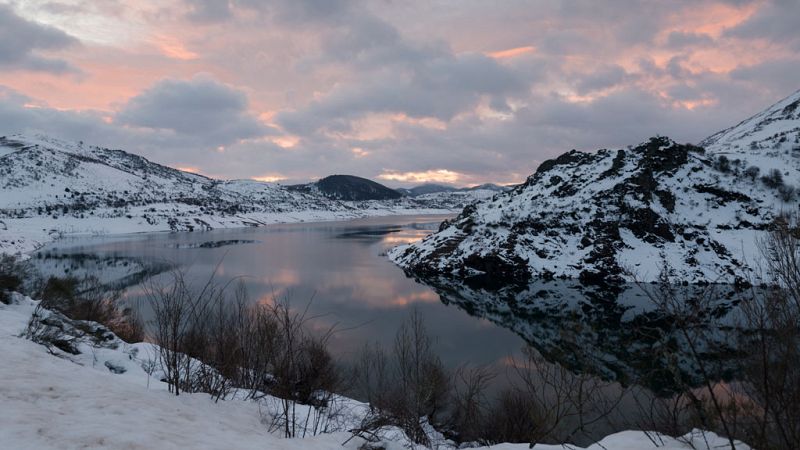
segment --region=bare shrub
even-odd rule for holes
[[[285,437],[296,437],[307,433],[309,422],[318,424],[329,419],[323,416],[334,412],[332,406],[333,393],[339,389],[341,381],[340,373],[327,349],[327,344],[333,332],[333,328],[319,336],[308,332],[308,325],[313,318],[308,316],[310,301],[302,311],[293,310],[289,296],[281,299],[274,299],[268,310],[269,315],[277,326],[270,364],[273,381],[269,392],[280,399],[279,410],[268,412],[271,428],[282,431]],[[301,409],[298,413],[298,404],[310,407]],[[319,426],[312,426],[312,432],[316,432]]]
[[[768,187],[775,189],[781,187],[783,184],[783,175],[780,170],[776,169],[771,169],[767,174],[761,177],[762,182]]]
[[[202,349],[197,347],[197,329],[192,328],[199,316],[203,315],[200,310],[207,307],[207,299],[205,289],[196,295],[192,293],[186,283],[184,274],[179,271],[171,272],[172,281],[170,285],[158,285],[153,282],[145,286],[145,292],[154,313],[154,327],[152,339],[159,349],[158,360],[172,393],[178,395],[183,391],[193,392],[192,375],[195,364],[191,355],[199,353]],[[213,276],[208,283],[213,283]]]
[[[236,389],[244,393],[246,398],[262,401],[262,415],[271,430],[281,432],[286,437],[297,437],[326,431],[332,418],[338,413],[334,398],[341,385],[340,371],[326,347],[333,329],[319,335],[310,332],[309,302],[304,310],[297,311],[292,308],[289,297],[274,300],[270,303],[250,303],[243,283],[230,295],[230,283],[218,283],[213,272],[201,288],[194,290],[188,285],[183,272],[173,271],[169,283],[158,285],[150,284],[145,290],[154,310],[153,342],[159,347],[158,360],[171,391],[178,396],[182,392],[207,392],[216,400],[223,399]]]
[[[58,349],[69,354],[77,354],[79,353],[74,344],[75,336],[65,335],[59,327],[55,326],[51,326],[45,322],[51,312],[43,308],[41,301],[36,307],[28,321],[26,328],[23,334],[25,338],[42,345],[53,355],[59,354],[53,349]]]
[[[413,443],[430,446],[428,424],[444,430],[456,441],[486,444],[506,442],[569,442],[590,436],[593,428],[608,424],[625,391],[617,385],[588,375],[578,375],[559,365],[547,362],[533,349],[525,348],[521,359],[511,359],[507,382],[509,387],[489,396],[490,385],[497,375],[485,367],[461,368],[453,372],[446,369],[433,350],[432,341],[418,312],[414,311],[397,332],[393,349],[388,353],[376,346],[365,345],[358,360],[355,375],[358,392],[370,402],[370,413],[354,433],[368,440],[374,439],[380,428],[394,426],[401,428]]]
[[[731,161],[724,155],[719,155],[714,164],[715,169],[720,171],[726,173],[731,171]]]
[[[438,355],[433,351],[432,342],[419,311],[414,310],[408,320],[402,325],[395,338],[394,350],[396,378],[398,389],[393,400],[395,410],[404,416],[417,420],[421,417],[427,417],[431,423],[437,423],[438,415],[443,412],[450,387],[449,382],[449,377]]]
[[[714,431],[728,438],[728,447],[735,450],[737,438],[756,448],[785,449],[795,448],[800,434],[800,234],[795,220],[782,216],[775,223],[768,237],[759,243],[765,265],[765,283],[742,290],[735,296],[739,306],[732,319],[712,312],[721,295],[713,285],[684,296],[665,280],[650,294],[670,320],[687,351],[682,357],[699,369],[700,388],[676,376],[675,380],[684,387],[674,398],[654,400],[649,404],[648,428],[674,435],[696,427]],[[731,354],[736,356],[736,381],[727,383],[719,380],[720,371],[704,351],[708,346],[724,340],[735,344]],[[672,369],[677,373],[680,360],[675,357]]]
[[[749,166],[748,168],[744,170],[743,174],[748,178],[750,178],[753,182],[757,179],[760,172],[760,168],[756,166]]]
[[[702,410],[704,416],[707,409],[698,403],[699,399],[695,394],[689,391],[676,393],[676,395],[667,397],[655,395],[637,387],[637,394],[632,396],[635,402],[635,408],[636,418],[633,422],[637,428],[645,431],[650,440],[657,446],[662,446],[664,442],[663,436],[679,437],[694,429],[700,429],[704,426],[702,418],[696,412]]]
[[[740,432],[743,439],[759,448],[789,449],[795,447],[800,440],[800,232],[796,218],[780,217],[775,223],[769,236],[759,244],[766,263],[766,268],[771,284],[762,289],[752,289],[742,302],[742,326],[751,332],[739,340],[746,358],[742,383],[737,384],[734,398],[738,400],[733,406],[745,410],[744,419],[737,417],[741,423]]]
[[[490,411],[491,402],[487,394],[487,388],[497,375],[486,367],[461,367],[455,373],[452,394],[451,414],[448,425],[455,433],[455,438],[461,442],[482,442],[487,441],[488,433],[485,426],[490,418],[499,411]]]
[[[389,388],[390,384],[389,363],[388,357],[383,348],[375,344],[366,343],[362,348],[356,362],[355,372],[353,377],[355,386],[359,391],[355,393],[364,398],[369,405],[370,409],[374,411]]]
[[[448,409],[450,398],[450,374],[444,367],[440,359],[433,350],[433,344],[421,316],[415,309],[397,332],[391,355],[376,347],[365,346],[359,359],[356,382],[361,392],[367,394],[373,414],[366,418],[357,433],[362,434],[377,426],[396,426],[402,429],[415,444],[430,445],[428,434],[425,429],[427,424],[436,425],[445,423],[445,414]]]
[[[792,185],[784,184],[778,187],[778,191],[782,200],[785,202],[789,202],[795,199],[796,195],[796,188]]]
[[[9,303],[11,292],[17,292],[21,291],[27,279],[31,278],[31,274],[32,270],[28,264],[20,261],[15,256],[3,254],[0,257],[0,303]]]
[[[105,325],[122,340],[129,343],[136,343],[143,342],[146,338],[145,327],[137,308],[127,307],[118,310],[114,320]]]
[[[239,345],[241,356],[242,364],[236,377],[238,386],[247,392],[246,397],[250,399],[260,399],[269,392],[275,380],[272,374],[272,370],[274,358],[274,349],[280,346],[279,326],[272,313],[272,309],[268,306],[260,304],[249,305],[241,288],[237,297],[236,306],[237,312],[235,316],[237,322],[234,326],[240,331],[241,341]]]
[[[620,403],[626,391],[616,384],[588,374],[573,373],[561,365],[548,362],[532,348],[524,347],[522,358],[512,358],[511,388],[500,399],[500,406],[495,407],[490,417],[501,424],[489,426],[502,430],[493,439],[513,439],[512,442],[545,443],[573,442],[590,437],[594,427],[612,425],[612,414]],[[501,411],[503,403],[515,402],[523,413],[523,419],[503,416]],[[518,420],[526,420],[527,426],[522,425]]]
[[[42,307],[59,312],[71,319],[96,322],[106,326],[121,339],[127,342],[141,342],[144,338],[144,326],[135,309],[130,307],[120,307],[120,300],[123,291],[108,288],[100,283],[98,279],[92,276],[83,278],[68,277],[64,278],[52,277],[48,278],[41,288],[40,294]]]
[[[667,403],[651,405],[649,421],[655,430],[676,431],[681,423],[664,411],[675,413],[674,408],[686,405],[690,407],[688,414],[694,417],[692,423],[703,429],[718,431],[729,440],[730,448],[735,449],[732,426],[724,419],[725,401],[728,396],[717,388],[720,369],[705,351],[710,346],[722,345],[724,332],[722,325],[712,314],[721,297],[719,290],[715,284],[686,290],[671,283],[671,269],[665,261],[655,288],[640,286],[657,308],[658,313],[669,321],[671,330],[661,335],[655,349],[661,360],[667,363],[660,376],[667,373],[674,390],[680,393],[674,405]],[[696,380],[686,372],[682,364],[684,359],[688,360],[694,369]]]
[[[515,388],[509,388],[502,391],[490,406],[482,427],[481,440],[489,444],[493,444],[505,442],[518,443],[533,443],[539,440],[539,433],[536,429],[540,412],[538,406],[532,397],[523,395]]]

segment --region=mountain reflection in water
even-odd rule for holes
[[[731,325],[734,321],[736,290],[731,286],[672,286],[679,299],[695,299],[713,292],[714,299],[692,312],[691,329],[675,326],[682,318],[657,306],[658,290],[663,288],[655,284],[639,285],[632,283],[612,288],[586,285],[570,280],[537,280],[525,286],[516,286],[499,289],[483,289],[444,277],[426,278],[411,275],[419,282],[429,286],[438,293],[443,303],[457,306],[473,316],[484,318],[517,334],[549,361],[560,364],[575,373],[586,373],[625,385],[640,384],[662,395],[668,395],[688,386],[698,386],[703,380],[702,371],[719,380],[731,379],[736,375],[739,356],[735,344],[740,331]],[[699,352],[693,356],[689,339]]]
[[[527,342],[550,361],[560,363],[573,372],[593,374],[624,383],[643,382],[658,392],[669,393],[675,383],[664,355],[678,358],[681,377],[691,382],[697,381],[697,368],[685,355],[685,341],[671,329],[671,319],[654,311],[653,304],[638,286],[624,286],[620,292],[604,292],[566,280],[536,281],[528,286],[495,290],[472,287],[448,279],[416,279],[408,276],[383,255],[390,248],[401,243],[417,240],[434,231],[445,217],[413,216],[377,218],[340,222],[280,225],[258,228],[186,233],[159,233],[114,237],[62,239],[40,250],[32,259],[45,275],[78,275],[101,273],[103,281],[116,286],[129,286],[126,300],[141,303],[145,319],[149,312],[139,285],[145,279],[168,281],[165,271],[174,266],[186,272],[188,281],[200,286],[217,267],[217,276],[222,282],[238,276],[245,285],[253,301],[269,302],[276,296],[291,296],[294,303],[304,306],[313,297],[308,313],[316,317],[320,330],[335,324],[348,331],[335,334],[330,349],[343,361],[349,360],[369,341],[391,349],[395,333],[413,309],[423,316],[445,364],[454,368],[465,364],[494,366],[500,372]],[[726,343],[727,331],[703,345],[704,355],[713,362],[720,379],[732,376],[734,350]],[[724,313],[731,303],[723,298],[715,311],[705,311],[710,317]]]

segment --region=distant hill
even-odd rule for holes
[[[388,200],[401,198],[403,195],[399,192],[383,185],[368,179],[350,175],[332,175],[312,183],[289,186],[289,189],[302,192],[311,193],[317,192],[330,199],[349,201],[380,200]]]
[[[452,192],[458,189],[453,187],[437,184],[424,184],[417,186],[404,190],[407,191],[409,196],[415,196],[434,193],[445,192]]]
[[[486,191],[503,192],[511,188],[490,183],[470,187],[456,188],[451,186],[429,183],[410,188],[401,188],[396,190],[406,196],[415,197],[430,194],[445,192],[467,192],[484,190]]]
[[[498,192],[504,192],[512,188],[508,186],[501,186],[496,184],[490,183],[485,184],[479,185],[461,189],[466,191],[487,190]]]
[[[44,135],[0,136],[0,253],[25,253],[64,234],[97,234],[157,231],[185,231],[257,226],[278,222],[314,221],[353,218],[375,215],[438,213],[460,209],[473,202],[487,198],[487,191],[440,193],[417,197],[403,196],[398,192],[367,179],[343,175],[327,177],[317,182],[291,187],[252,180],[219,180],[163,166],[128,152],[60,140]]]

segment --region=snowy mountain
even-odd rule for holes
[[[425,184],[409,188],[401,188],[396,190],[406,196],[416,197],[422,195],[446,192],[459,192],[484,191],[503,192],[509,190],[509,188],[490,183],[486,183],[481,185],[461,188],[436,184]]]
[[[124,151],[74,144],[39,136],[34,138],[16,137],[0,139],[1,158],[3,163],[0,167],[0,186],[4,194],[1,206],[3,215],[36,213],[51,215],[83,215],[95,213],[120,216],[132,207],[157,206],[148,216],[150,220],[175,219],[175,214],[165,214],[164,206],[170,204],[181,205],[209,213],[232,215],[256,211],[267,212],[282,211],[301,208],[334,208],[339,206],[315,197],[290,191],[278,185],[247,180],[221,181],[163,166]],[[171,227],[179,228],[177,223]]]
[[[43,136],[22,136],[0,137],[0,252],[20,253],[29,251],[42,243],[64,234],[86,233],[93,234],[178,230],[186,231],[264,225],[269,223],[344,219],[375,215],[446,213],[460,209],[472,201],[486,197],[486,193],[476,191],[468,196],[443,194],[421,199],[400,198],[400,193],[378,185],[392,194],[383,200],[363,200],[364,197],[343,195],[341,190],[325,185],[317,189],[290,189],[281,185],[250,180],[217,180],[157,164],[128,152],[62,141]],[[345,201],[357,197],[363,201]]]
[[[439,231],[419,242],[392,249],[389,257],[410,272],[425,277],[443,275],[491,284],[525,283],[534,278],[575,278],[585,283],[604,284],[634,280],[654,280],[667,263],[675,280],[692,282],[733,282],[753,279],[758,274],[747,264],[758,260],[757,239],[781,211],[796,211],[798,203],[795,187],[800,180],[800,91],[751,118],[702,142],[703,147],[678,144],[665,137],[657,137],[635,147],[586,153],[573,150],[543,164],[521,185],[484,202],[468,205],[456,219],[443,223]]]
[[[780,170],[792,186],[797,185],[800,180],[797,175],[800,170],[800,90],[758,114],[732,127],[717,133],[702,141],[700,145],[704,147],[711,153],[732,160],[739,159],[746,162],[750,166],[758,168],[762,176],[774,168]]]
[[[438,184],[429,183],[409,188],[401,188],[397,190],[405,195],[412,196],[435,193],[444,192],[451,192],[457,190],[457,189],[451,186],[440,185]]]

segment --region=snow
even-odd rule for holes
[[[260,422],[257,404],[242,402],[227,402],[213,403],[208,396],[200,395],[173,396],[163,389],[155,388],[148,389],[131,380],[129,376],[105,373],[50,355],[40,345],[8,334],[10,321],[18,317],[14,312],[2,311],[0,317],[3,334],[0,339],[5,362],[0,368],[0,404],[3,412],[0,416],[0,441],[5,449],[114,448],[140,449],[173,448],[221,449],[233,445],[237,448],[331,449],[340,447],[334,436],[300,441],[282,440],[270,434]]]
[[[66,236],[84,236],[121,235],[137,233],[167,232],[172,231],[167,221],[151,224],[137,218],[136,214],[144,214],[144,207],[134,207],[129,210],[134,219],[123,217],[101,217],[86,219],[70,216],[62,216],[55,219],[48,216],[36,216],[20,219],[0,219],[0,253],[24,255],[37,249],[45,244]],[[222,217],[211,214],[191,215],[189,219],[199,219],[214,229],[231,228],[239,228],[277,224],[347,220],[359,218],[400,215],[432,215],[453,214],[453,209],[425,209],[381,208],[377,207],[369,209],[360,209],[336,211],[314,210],[302,210],[290,212],[275,212],[255,213],[234,217]]]
[[[795,184],[800,183],[800,160],[797,156],[800,149],[800,91],[799,90],[757,114],[732,127],[715,134],[700,142],[709,152],[717,155],[724,155],[731,160],[738,159],[745,161],[747,165],[759,167],[762,175],[773,169],[778,169],[784,174],[784,178],[788,183]]]
[[[449,214],[461,209],[465,204],[490,197],[495,192],[487,190],[432,194],[419,198],[403,198],[394,200],[345,202],[327,198],[320,194],[297,192],[277,184],[248,180],[216,180],[158,165],[130,153],[57,140],[39,135],[32,136],[16,135],[0,140],[0,253],[25,254],[50,241],[66,235],[91,235],[262,226],[267,224],[339,220],[366,217],[411,214]]]
[[[260,419],[259,405],[253,402],[238,400],[214,402],[206,394],[183,394],[177,397],[167,392],[166,385],[149,376],[139,365],[147,358],[150,344],[120,345],[118,349],[81,347],[81,355],[50,354],[43,346],[20,337],[37,303],[15,293],[13,305],[0,305],[0,354],[4,356],[0,369],[0,447],[11,450],[20,449],[104,448],[111,449],[178,449],[263,448],[307,450],[341,449],[350,434],[338,432],[299,439],[284,439],[270,433]],[[586,450],[627,450],[656,448],[644,432],[626,431],[608,436]],[[674,450],[715,448],[727,442],[711,433],[704,434],[710,446],[706,448],[704,439],[696,432],[682,441],[665,437],[661,449]],[[500,450],[521,450],[529,448],[527,444],[501,444],[489,448]],[[105,367],[106,360],[125,368],[125,374],[114,374]],[[536,450],[562,450],[561,445],[535,445]],[[404,448],[402,440],[388,441],[389,449]],[[354,438],[343,448],[356,449],[363,441]],[[451,443],[443,442],[439,448],[454,448]],[[736,447],[745,450],[746,445]]]
[[[758,114],[701,142],[705,149],[678,145],[662,137],[636,147],[616,151],[602,150],[592,153],[570,152],[543,164],[522,186],[471,205],[445,229],[418,242],[390,250],[389,257],[400,266],[421,273],[463,276],[465,264],[491,257],[528,272],[534,278],[546,273],[571,278],[596,275],[615,281],[656,281],[665,260],[675,272],[675,281],[692,283],[758,281],[762,256],[757,242],[766,238],[766,229],[780,213],[798,211],[800,194],[784,195],[800,185],[800,90]],[[783,176],[783,191],[744,174],[745,168],[758,167],[762,176],[777,168]],[[729,160],[730,170],[720,170],[718,160],[723,155]]]

